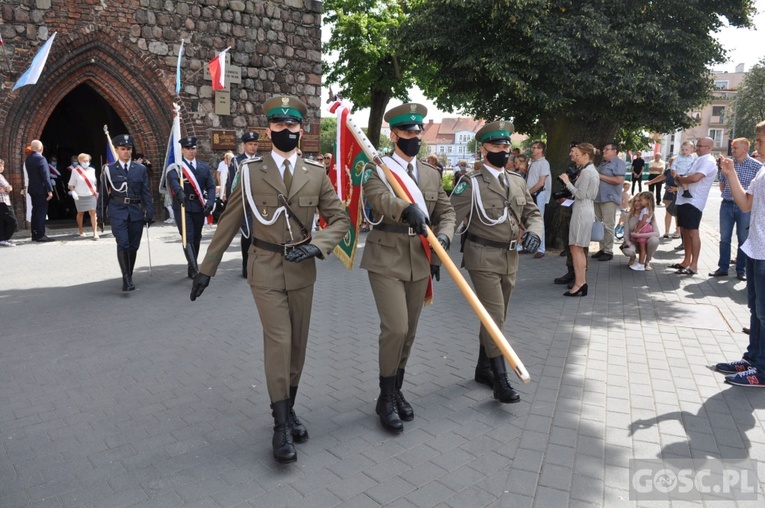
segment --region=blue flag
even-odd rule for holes
[[[57,32],[55,32],[51,36],[40,49],[34,57],[30,66],[26,71],[19,79],[14,86],[12,92],[21,87],[28,85],[36,84],[42,72],[47,60],[52,44]]]

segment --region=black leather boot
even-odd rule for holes
[[[136,289],[133,283],[132,279],[133,271],[137,256],[137,250],[131,250],[127,252],[127,257],[129,262],[128,266],[129,270],[128,285],[128,289],[131,291]]]
[[[476,382],[483,384],[493,389],[494,381],[494,375],[492,371],[490,362],[486,354],[485,348],[482,344],[479,349],[479,355],[477,364],[475,370],[475,374],[474,378]]]
[[[566,274],[560,277],[554,279],[554,283],[557,284],[567,284],[574,281],[575,277],[575,273],[572,271],[568,271]]]
[[[404,397],[401,390],[405,373],[405,369],[397,369],[396,384],[395,404],[401,420],[406,421],[412,421],[414,417],[413,408]]]
[[[289,423],[290,399],[285,399],[271,404],[272,412],[274,419],[274,432],[272,442],[274,460],[280,463],[289,463],[297,461],[296,451],[294,447]]]
[[[128,291],[129,289],[128,278],[129,280],[129,260],[127,251],[117,250],[117,256],[122,276],[122,291]]]
[[[507,372],[503,356],[493,358],[490,359],[491,368],[494,375],[494,382],[493,386],[494,398],[504,403],[515,403],[520,401],[520,396],[512,387],[509,383],[507,376]]]
[[[301,443],[306,441],[309,437],[306,427],[302,423],[296,415],[294,408],[295,401],[298,388],[297,386],[290,386],[290,404],[289,421],[291,429],[291,432],[294,442]]]
[[[248,253],[251,242],[250,238],[245,237],[241,235],[240,247],[241,245],[242,259],[242,277],[246,279],[248,275],[247,267],[248,261]]]
[[[388,430],[395,433],[399,433],[403,431],[403,424],[398,414],[395,402],[396,388],[396,376],[380,377],[379,382],[381,392],[377,400],[376,411],[380,418],[381,424]]]
[[[184,255],[187,261],[187,276],[191,279],[195,278],[198,272],[195,268],[196,264],[195,260],[190,256],[189,248],[183,249]],[[193,250],[193,246],[191,249]]]

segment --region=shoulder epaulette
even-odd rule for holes
[[[303,159],[303,162],[312,166],[319,167],[323,169],[324,169],[324,165],[323,164],[311,159]]]
[[[259,155],[252,158],[245,160],[240,163],[241,165],[253,163],[262,162],[263,160],[262,156],[259,156]]]

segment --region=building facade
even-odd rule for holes
[[[319,121],[321,74],[321,2],[313,0],[282,0],[260,1],[220,0],[195,1],[129,0],[108,3],[97,0],[5,0],[0,8],[0,29],[7,57],[0,67],[0,82],[4,93],[0,94],[0,158],[6,160],[6,176],[14,187],[12,200],[19,219],[24,217],[24,201],[17,191],[23,188],[22,167],[25,147],[34,139],[42,140],[47,158],[53,155],[66,167],[71,156],[84,152],[91,154],[95,163],[105,157],[105,125],[112,136],[129,132],[136,140],[135,150],[153,162],[152,185],[157,190],[172,120],[173,102],[181,106],[181,135],[199,138],[198,158],[216,165],[227,148],[224,143],[213,144],[213,132],[225,132],[224,138],[236,140],[243,131],[266,126],[261,106],[271,95],[288,94],[300,97],[309,107],[309,122]],[[53,33],[57,33],[45,66],[37,84],[10,91],[41,46]],[[206,62],[230,46],[226,90],[213,92]],[[185,43],[181,62],[182,84],[180,94],[175,93],[176,63],[181,40]]]

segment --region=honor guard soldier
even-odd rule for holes
[[[215,201],[215,183],[209,165],[201,161],[196,160],[197,137],[186,137],[180,139],[182,158],[183,187],[181,187],[178,172],[176,166],[169,170],[167,174],[168,185],[174,198],[173,207],[175,220],[180,232],[182,227],[181,217],[181,202],[185,205],[187,241],[193,246],[193,253],[184,250],[188,265],[187,274],[190,279],[196,275],[197,260],[201,242],[203,228],[206,217],[211,214]]]
[[[262,157],[257,153],[259,136],[258,132],[246,132],[241,138],[243,152],[234,158],[229,168],[229,177],[226,183],[227,192],[226,196],[230,195],[232,185],[239,173],[239,169],[244,162],[249,161],[261,161]],[[248,253],[250,245],[252,217],[248,215],[242,219],[240,244],[242,255],[242,277],[247,279],[247,273]]]
[[[107,201],[111,229],[117,243],[117,255],[122,275],[123,291],[131,291],[135,289],[132,278],[137,252],[140,246],[144,223],[148,227],[153,221],[154,210],[148,175],[145,166],[131,160],[134,141],[132,136],[126,134],[113,137],[112,142],[117,152],[118,160],[112,164],[107,165],[102,175],[102,189],[107,189],[99,195]]]
[[[403,431],[403,421],[411,421],[414,416],[413,410],[401,392],[406,366],[415,337],[419,316],[427,298],[432,298],[431,272],[439,278],[440,263],[422,235],[426,233],[426,225],[434,225],[436,236],[444,248],[448,250],[455,226],[455,213],[442,187],[439,172],[435,167],[417,160],[423,134],[423,120],[428,111],[423,105],[411,103],[392,108],[384,116],[391,129],[390,138],[395,147],[394,155],[382,158],[387,167],[397,176],[412,198],[412,203],[399,199],[391,190],[381,168],[367,169],[363,179],[364,194],[371,207],[374,217],[379,219],[367,239],[360,267],[367,270],[380,319],[379,351],[380,391],[376,411],[384,428],[395,433]]]
[[[509,300],[516,281],[519,260],[517,246],[519,238],[524,249],[532,253],[537,251],[541,243],[540,236],[543,230],[543,219],[527,188],[524,178],[516,173],[505,171],[510,149],[510,138],[513,128],[511,122],[499,121],[487,124],[475,134],[484,160],[481,168],[464,176],[458,183],[451,196],[458,224],[469,216],[469,221],[461,233],[464,237],[462,266],[468,270],[476,295],[499,328],[503,330]],[[480,346],[478,364],[475,371],[475,381],[493,387],[494,397],[504,403],[519,402],[520,395],[510,386],[502,353],[482,325],[479,334]]]
[[[240,228],[243,217],[248,212],[252,214],[252,234],[248,266],[248,278],[263,328],[264,358],[267,385],[275,424],[272,442],[274,458],[281,463],[294,462],[297,458],[293,442],[302,442],[308,438],[308,432],[293,410],[305,358],[316,272],[315,257],[325,259],[349,231],[350,221],[322,165],[300,158],[296,152],[302,133],[302,123],[307,113],[306,105],[295,97],[278,96],[266,101],[263,108],[268,121],[267,133],[273,144],[273,151],[259,160],[243,162],[228,202],[192,287],[191,301],[200,296],[215,274],[223,254]],[[311,236],[310,228],[316,207],[328,223],[328,227]]]

